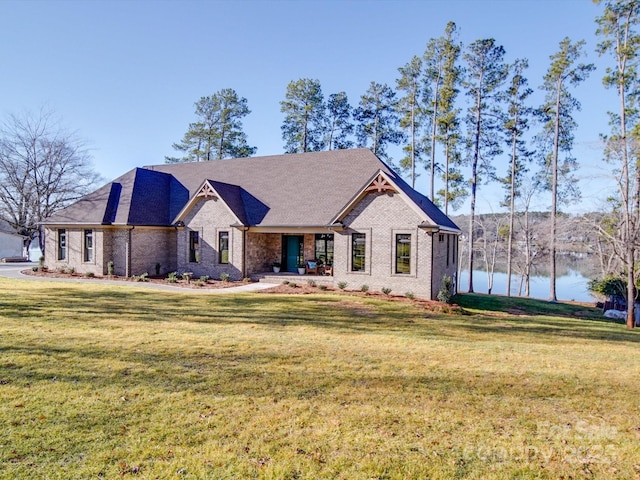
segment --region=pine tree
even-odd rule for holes
[[[640,125],[636,106],[638,99],[638,65],[640,49],[640,36],[635,29],[640,22],[640,4],[635,0],[606,0],[604,4],[604,13],[596,19],[598,27],[596,32],[602,39],[597,48],[599,55],[609,54],[614,58],[614,67],[607,67],[603,83],[606,88],[616,88],[619,102],[617,114],[611,114],[613,131],[611,136],[605,138],[606,145],[605,159],[610,162],[617,161],[620,166],[619,197],[614,211],[618,209],[620,219],[618,228],[612,230],[616,233],[607,236],[609,242],[615,245],[614,251],[618,252],[627,277],[627,299],[636,299],[636,287],[637,277],[636,266],[637,246],[640,239],[640,167],[634,158],[637,154]],[[634,302],[627,300],[627,328],[635,327]]]
[[[531,157],[531,152],[526,148],[526,143],[522,137],[529,128],[529,123],[533,110],[525,103],[534,90],[528,87],[528,82],[524,75],[524,71],[528,68],[527,60],[517,59],[511,67],[510,81],[505,96],[505,101],[507,105],[507,113],[503,127],[505,134],[506,144],[510,151],[510,166],[508,175],[501,179],[507,192],[504,204],[509,207],[509,220],[507,238],[507,262],[506,295],[511,296],[511,285],[514,227],[516,211],[516,198],[520,196],[520,190],[523,175],[527,170],[526,163]]]
[[[468,291],[473,293],[474,228],[477,187],[481,179],[481,174],[488,177],[492,177],[494,169],[491,163],[492,159],[501,152],[499,137],[499,131],[501,112],[499,103],[500,99],[500,88],[503,84],[508,74],[508,68],[503,59],[505,52],[503,47],[496,45],[494,39],[481,39],[470,44],[464,56],[467,67],[467,78],[463,83],[472,102],[467,115],[467,127],[471,169],[470,189],[471,201],[469,232],[469,248],[468,257],[469,279]]]
[[[455,107],[455,103],[461,78],[461,69],[458,63],[461,47],[456,38],[457,29],[454,22],[449,22],[442,37],[428,41],[423,57],[425,90],[428,97],[426,113],[430,118],[429,122],[431,130],[429,136],[430,199],[435,202],[436,150],[436,143],[443,145],[445,164],[442,177],[445,184],[443,189],[437,192],[441,199],[446,213],[450,202],[459,203],[465,195],[466,190],[463,185],[464,181],[459,169],[461,158],[458,149],[460,139],[459,116],[460,110]]]
[[[395,110],[395,93],[388,85],[371,82],[368,90],[361,98],[359,105],[354,112],[354,118],[356,122],[356,135],[359,147],[367,147],[380,158],[392,164],[392,160],[388,155],[386,149],[388,145],[399,145],[403,139],[402,132],[398,129],[399,119]]]
[[[560,42],[559,51],[550,56],[551,63],[545,75],[542,90],[546,92],[545,101],[539,112],[543,125],[541,140],[545,143],[546,149],[543,161],[548,187],[551,191],[550,254],[550,301],[556,301],[556,231],[558,204],[578,195],[575,179],[570,174],[577,167],[576,160],[571,155],[573,140],[573,132],[577,126],[571,112],[580,109],[580,103],[569,93],[569,86],[576,86],[587,78],[590,72],[595,68],[593,64],[575,64],[583,54],[584,41],[572,43],[569,38],[565,38]],[[564,158],[560,158],[561,151],[565,154]]]
[[[330,95],[327,102],[327,137],[325,142],[326,146],[329,150],[338,149],[344,149],[353,148],[354,142],[349,138],[354,132],[354,126],[351,121],[352,109],[348,101],[348,97],[344,91],[339,93]]]
[[[281,103],[281,112],[285,114],[285,118],[281,127],[282,137],[285,142],[284,148],[286,153],[300,153],[323,150],[325,146],[325,132],[326,120],[324,98],[319,80],[307,79],[299,79],[288,84],[285,99]]]
[[[255,154],[257,148],[247,145],[247,137],[243,130],[242,118],[250,113],[246,98],[240,98],[233,89],[223,89],[208,97],[202,97],[195,105],[195,113],[198,121],[190,124],[181,142],[173,145],[174,149],[183,153],[183,157],[165,157],[167,163],[182,162],[205,161],[227,158],[246,157]]]
[[[396,89],[404,94],[395,104],[396,110],[400,116],[400,127],[406,132],[406,136],[409,140],[409,144],[404,147],[405,157],[401,159],[399,163],[401,170],[409,172],[412,188],[415,188],[416,170],[416,163],[420,161],[423,149],[420,147],[418,139],[424,119],[424,110],[422,106],[423,89],[421,80],[422,74],[422,62],[421,58],[414,56],[410,62],[403,67],[397,68],[401,76],[396,81]]]

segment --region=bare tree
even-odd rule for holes
[[[487,293],[491,294],[493,289],[496,264],[499,256],[503,256],[505,252],[504,238],[508,219],[503,215],[497,214],[486,215],[478,216],[476,222],[477,227],[481,230],[481,237],[476,248],[481,254],[487,276]]]
[[[20,115],[9,115],[0,126],[0,217],[25,238],[24,248],[27,253],[32,240],[38,238],[40,248],[44,254],[45,245],[40,222],[90,191],[101,178],[93,169],[88,151],[76,135],[63,129],[51,112],[40,111],[38,115],[27,113]]]

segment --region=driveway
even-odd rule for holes
[[[46,281],[59,282],[84,283],[107,284],[138,287],[192,294],[227,294],[249,292],[253,292],[274,287],[274,284],[260,283],[248,283],[234,287],[215,289],[189,289],[175,286],[141,282],[133,283],[129,281],[100,279],[94,279],[81,277],[73,278],[49,278],[38,276],[25,275],[21,273],[22,270],[29,269],[38,264],[33,262],[27,262],[23,263],[0,263],[0,277],[13,279]]]

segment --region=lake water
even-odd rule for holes
[[[558,300],[571,300],[583,302],[595,302],[595,299],[590,294],[587,288],[589,280],[576,270],[568,270],[565,274],[556,278],[556,293]],[[549,299],[549,294],[550,284],[549,277],[545,276],[532,276],[530,280],[530,298]],[[475,293],[487,293],[488,278],[486,272],[481,270],[474,270],[473,279]],[[494,275],[492,294],[506,294],[506,273],[496,272]],[[462,270],[458,284],[458,290],[466,293],[468,285],[468,270]],[[521,277],[512,275],[511,294],[517,295]],[[522,292],[524,294],[524,284]]]

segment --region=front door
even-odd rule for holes
[[[303,261],[303,236],[286,236],[283,243],[284,249],[285,267],[285,271],[290,272],[297,272],[297,265]]]

